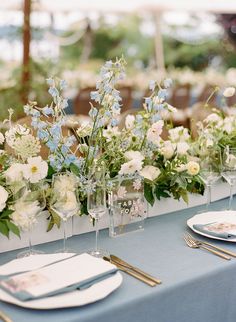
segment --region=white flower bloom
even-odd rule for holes
[[[189,132],[188,134],[188,129],[184,128],[183,126],[179,126],[169,130],[170,141],[171,140],[173,142],[183,142],[187,141],[190,137]]]
[[[90,136],[92,132],[92,128],[91,124],[87,123],[88,124],[84,124],[79,127],[76,132],[79,137],[83,137]]]
[[[24,178],[28,180],[32,183],[36,183],[45,178],[46,178],[48,171],[48,165],[46,161],[42,160],[41,156],[37,157],[28,158],[27,163],[23,169],[23,174]]]
[[[178,112],[177,111],[177,109],[171,105],[169,104],[167,104],[167,108],[169,112],[174,113]]]
[[[194,161],[189,161],[191,162],[188,162],[187,166],[186,166],[188,174],[193,175],[193,176],[198,174],[200,169],[200,167],[198,163]]]
[[[207,138],[206,141],[206,147],[212,147],[214,145],[214,141],[210,138]]]
[[[174,152],[175,148],[171,142],[172,141],[167,140],[169,141],[164,141],[160,151],[161,151],[162,155],[167,159],[170,159],[174,154]]]
[[[62,174],[57,176],[54,182],[54,191],[61,197],[65,196],[68,191],[74,192],[76,189],[77,183],[76,178],[74,175],[66,174],[64,175]]]
[[[232,132],[235,126],[235,117],[231,116],[227,117],[225,117],[225,120],[224,118],[222,129],[229,134]]]
[[[41,147],[39,139],[30,134],[28,135],[27,135],[17,138],[16,139],[12,147],[14,148],[16,154],[24,160],[25,160],[28,158],[36,156],[40,151]]]
[[[126,129],[130,130],[134,128],[135,116],[133,115],[127,115],[125,121],[125,125]]]
[[[17,163],[13,163],[4,173],[5,177],[7,181],[7,182],[12,183],[12,182],[21,181],[23,178],[23,173],[25,165],[23,164]]]
[[[181,155],[185,155],[189,149],[190,147],[188,143],[184,142],[180,142],[176,144],[176,148],[177,154]]]
[[[64,217],[68,218],[69,215],[70,217],[74,215],[78,212],[79,207],[75,191],[65,191],[65,193],[63,196],[63,198],[58,200],[53,206],[53,208],[60,210],[60,214],[63,218]],[[58,213],[59,215],[59,212]]]
[[[160,120],[152,124],[152,126],[148,129],[147,134],[147,140],[153,143],[154,144],[158,145],[160,143],[161,137],[160,139],[160,135],[162,132],[163,127],[164,123],[163,120]]]
[[[159,168],[149,165],[148,165],[144,167],[140,172],[141,175],[145,178],[151,181],[153,181],[159,176],[161,172]]]
[[[3,144],[5,139],[3,134],[0,132],[0,144],[2,145]]]
[[[1,213],[6,206],[6,202],[8,198],[8,193],[5,189],[4,187],[0,186],[0,211]]]
[[[232,97],[235,93],[235,88],[233,87],[229,87],[225,89],[223,93],[223,96],[226,97]]]
[[[142,166],[142,162],[141,160],[137,160],[133,159],[121,165],[121,168],[119,172],[120,175],[131,174],[132,174],[141,170]]]
[[[211,113],[210,116],[209,114],[205,120],[206,123],[219,123],[217,124],[221,123],[220,124],[222,123],[222,119],[219,115],[215,113]]]
[[[19,124],[18,124],[13,127],[12,127],[7,131],[6,131],[5,135],[6,141],[9,146],[14,148],[15,140],[20,137],[31,134],[30,133],[30,130],[27,128]]]
[[[103,131],[103,135],[106,139],[107,142],[111,142],[112,140],[112,138],[119,136],[121,133],[118,128],[119,127],[114,127],[108,126],[108,128],[104,130]]]
[[[14,205],[14,210],[15,210],[11,215],[13,222],[23,230],[26,231],[30,228],[30,226],[36,223],[36,216],[40,211],[40,207],[38,201],[26,202],[22,199],[18,199]]]
[[[128,160],[137,160],[142,161],[144,160],[144,156],[138,151],[135,151],[132,150],[125,152],[124,155]]]

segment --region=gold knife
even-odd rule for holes
[[[122,266],[124,265],[118,264],[119,263],[113,261],[108,257],[104,256],[103,259],[110,262],[111,263],[117,266],[118,269],[128,274],[145,283],[152,287],[156,286],[158,284],[156,283],[142,275],[134,271],[132,271],[126,267]]]
[[[161,284],[162,282],[161,280],[154,277],[138,268],[133,266],[130,264],[126,262],[118,257],[114,255],[110,255],[110,259],[111,258],[113,262],[120,264],[126,267],[127,268],[131,269],[131,270],[140,274],[144,276],[157,284]]]
[[[12,320],[2,311],[0,311],[0,321],[7,322],[12,322]]]

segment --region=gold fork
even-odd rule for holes
[[[12,322],[12,320],[2,311],[0,311],[0,321],[7,322]]]
[[[188,235],[184,235],[183,237],[187,245],[191,248],[195,248],[195,249],[199,248],[199,249],[201,248],[206,250],[226,260],[231,260],[231,257],[213,249],[205,245],[200,245],[198,244],[187,236]]]
[[[186,234],[189,238],[191,240],[198,244],[199,246],[203,245],[210,246],[210,247],[215,249],[219,251],[229,255],[233,257],[236,257],[236,253],[230,251],[220,247],[207,242],[206,241],[198,240],[191,235],[190,233],[186,233]]]

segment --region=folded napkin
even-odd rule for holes
[[[202,224],[194,224],[193,227],[194,229],[211,236],[217,237],[225,239],[231,239],[236,238],[236,225],[234,224],[229,223],[225,222],[212,222],[214,223]]]
[[[70,292],[77,289],[82,289],[91,286],[91,285],[109,277],[117,271],[117,267],[108,262],[85,253],[86,254],[77,255],[69,258],[35,270],[28,271],[28,272],[5,277],[0,282],[0,287],[11,295],[22,301],[26,301],[56,295],[61,293]]]

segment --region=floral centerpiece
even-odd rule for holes
[[[48,200],[47,205],[49,212],[49,231],[55,224],[60,225],[60,219],[50,208],[51,183],[53,174],[67,172],[71,172],[77,176],[80,205],[79,215],[87,214],[87,189],[92,189],[89,183],[90,171],[95,167],[104,169],[107,181],[118,176],[130,177],[137,174],[142,176],[145,180],[144,193],[146,200],[153,206],[155,198],[167,197],[182,198],[187,202],[187,192],[203,193],[204,188],[199,175],[199,166],[192,155],[192,142],[187,129],[180,127],[171,129],[170,124],[162,119],[165,114],[174,113],[175,109],[166,102],[171,80],[166,78],[161,85],[155,81],[150,82],[150,96],[145,98],[143,110],[133,115],[128,115],[125,120],[125,124],[122,129],[119,124],[122,102],[117,86],[120,80],[124,78],[125,62],[122,57],[113,62],[108,60],[101,69],[100,78],[96,86],[97,90],[91,93],[92,104],[89,114],[91,121],[87,124],[70,130],[65,130],[66,119],[64,110],[67,106],[67,101],[63,96],[63,91],[66,85],[65,81],[52,78],[47,79],[52,100],[51,104],[44,107],[39,107],[36,102],[30,102],[24,106],[24,111],[32,120],[31,124],[34,132],[27,127],[21,125],[11,126],[9,131],[5,133],[5,138],[1,134],[0,139],[6,142],[13,150],[14,156],[2,150],[0,161],[1,167],[1,188],[3,192],[1,195],[0,232],[8,236],[10,231],[20,234],[17,227],[21,224],[18,216],[20,212],[17,206],[17,193],[29,189],[27,184],[44,184],[45,193]],[[40,145],[45,145],[49,151],[47,160],[43,160],[39,155],[40,151]],[[167,141],[162,138],[163,129],[169,129]],[[11,123],[11,116],[7,122]],[[66,187],[61,187],[64,192]]]

